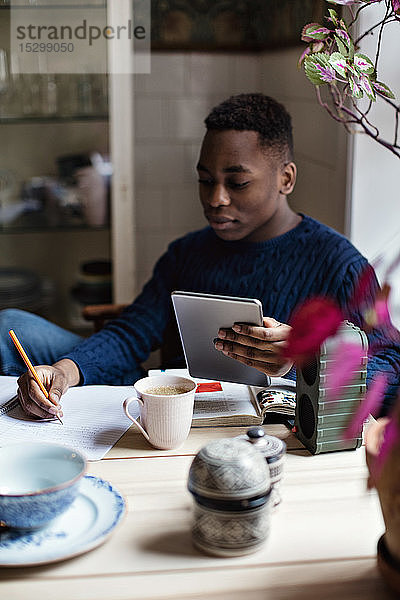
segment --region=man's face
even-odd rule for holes
[[[229,130],[219,131],[211,130],[206,133],[201,149],[197,168],[199,176],[199,193],[205,216],[218,237],[224,240],[244,240],[253,242],[262,241],[274,236],[275,222],[279,217],[281,205],[285,200],[285,196],[281,194],[282,184],[282,166],[277,157],[267,149],[262,149],[259,143],[257,132]]]

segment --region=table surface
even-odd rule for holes
[[[378,573],[376,565],[376,544],[384,529],[376,491],[366,491],[366,469],[363,449],[312,456],[283,424],[264,426],[267,433],[284,438],[288,447],[284,477],[281,485],[282,503],[273,511],[270,535],[263,548],[247,556],[231,558],[220,558],[203,555],[192,546],[190,532],[192,500],[186,486],[188,471],[194,455],[206,443],[212,439],[237,436],[247,429],[240,427],[202,428],[192,429],[188,439],[179,450],[165,452],[152,449],[132,427],[101,461],[89,463],[89,472],[113,483],[126,498],[127,513],[123,521],[103,545],[83,555],[57,563],[37,567],[0,569],[0,594],[4,600],[33,598],[43,600],[77,600],[188,599],[310,600],[392,599],[396,596],[388,589]]]

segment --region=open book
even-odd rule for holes
[[[271,385],[266,388],[255,387],[234,383],[192,378],[197,384],[192,425],[193,427],[216,426],[234,426],[261,425],[269,414],[285,415],[288,419],[294,418],[296,401],[296,385],[294,381],[276,377],[271,377]],[[166,373],[190,377],[186,369],[168,369]],[[149,370],[148,376],[158,375],[163,371],[157,370]]]

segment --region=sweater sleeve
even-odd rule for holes
[[[378,373],[386,372],[387,380],[387,385],[380,416],[387,414],[396,400],[400,383],[400,333],[392,323],[386,323],[367,332],[369,347],[369,358],[367,370],[367,388]],[[361,273],[368,265],[367,261],[363,259],[359,263],[349,266],[339,293],[339,299],[345,312],[346,318],[359,327],[365,330],[364,319],[358,307],[352,309],[349,305],[349,300],[357,284]],[[375,273],[373,272],[368,286],[364,293],[364,297],[370,307],[380,288]]]
[[[152,277],[144,287],[141,293],[132,304],[127,307],[119,317],[109,321],[103,329],[77,345],[73,350],[60,358],[69,358],[77,364],[81,374],[81,384],[114,384],[132,383],[143,375],[140,364],[147,359],[151,351],[160,347],[166,325],[172,313],[172,307],[170,293],[175,287],[175,275],[177,271],[177,242],[174,242],[156,264]]]

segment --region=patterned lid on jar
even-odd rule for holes
[[[239,439],[244,439],[248,441],[262,453],[269,464],[280,460],[286,451],[286,445],[284,441],[274,436],[266,435],[264,429],[261,427],[252,427],[247,431],[247,435],[238,436]]]
[[[201,497],[225,500],[237,500],[245,498],[253,498],[270,492],[271,486],[269,468],[262,454],[245,440],[236,438],[227,438],[213,441],[209,443],[200,450],[192,462],[189,473],[188,488],[194,494]]]

